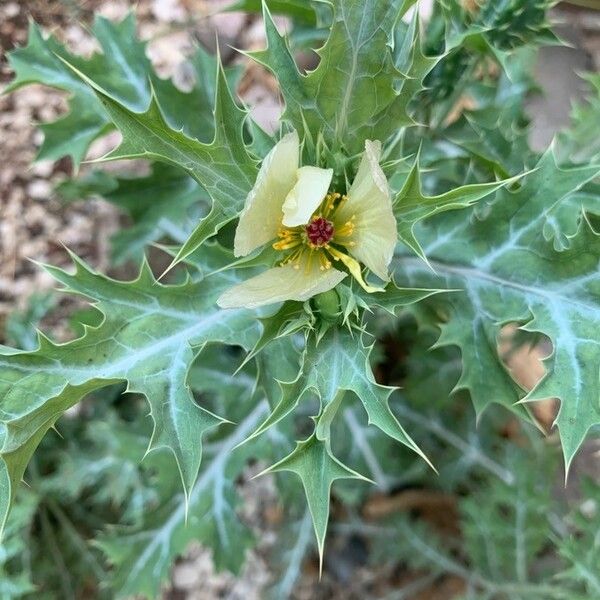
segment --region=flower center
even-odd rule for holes
[[[314,247],[321,247],[326,245],[334,238],[334,224],[323,217],[318,216],[313,218],[312,222],[306,226],[306,234],[309,241]]]
[[[292,263],[298,270],[302,261],[308,270],[313,260],[317,260],[321,270],[326,270],[332,267],[331,260],[343,262],[349,260],[344,249],[353,247],[356,243],[351,239],[355,228],[354,215],[346,222],[341,221],[337,216],[337,211],[342,204],[347,201],[347,197],[337,193],[330,193],[325,198],[308,225],[303,226],[289,227],[282,226],[278,233],[278,239],[273,245],[274,250],[286,252],[287,256],[280,262],[281,266]]]

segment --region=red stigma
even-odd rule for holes
[[[306,227],[306,233],[309,241],[312,244],[319,247],[327,245],[333,237],[334,233],[334,228],[333,223],[322,217],[317,217],[308,225]]]

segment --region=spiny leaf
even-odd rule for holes
[[[238,570],[243,563],[251,534],[242,524],[235,513],[235,480],[241,473],[249,458],[256,458],[256,448],[248,446],[243,450],[234,448],[245,438],[265,412],[265,403],[258,403],[227,436],[220,440],[214,452],[208,452],[198,478],[189,495],[186,522],[186,503],[183,495],[170,485],[168,477],[163,478],[159,487],[160,505],[156,510],[148,513],[143,523],[137,528],[117,528],[102,537],[98,543],[115,567],[114,586],[119,598],[140,594],[150,598],[155,598],[167,578],[175,558],[186,550],[190,542],[199,540],[210,544],[214,550],[214,557],[218,566]]]
[[[38,158],[57,160],[64,156],[70,156],[76,166],[83,160],[91,143],[112,128],[111,121],[93,92],[62,60],[66,61],[88,75],[113,98],[135,112],[143,111],[148,105],[153,85],[166,120],[172,128],[181,129],[187,135],[208,142],[214,132],[213,110],[214,104],[214,87],[212,82],[216,81],[217,59],[198,47],[188,61],[195,78],[194,86],[190,92],[182,92],[169,80],[160,79],[153,70],[146,53],[146,44],[137,39],[135,17],[131,13],[120,22],[114,23],[97,16],[91,29],[103,51],[86,60],[70,54],[52,35],[45,39],[36,23],[30,24],[28,46],[9,52],[9,63],[16,75],[6,92],[34,83],[52,86],[70,93],[69,113],[52,123],[41,125],[45,136]],[[239,76],[239,69],[227,69],[227,77],[233,84]]]
[[[549,209],[544,216],[543,234],[545,239],[553,244],[554,249],[559,252],[570,248],[572,241],[580,229],[582,220],[586,217],[592,222],[592,218],[600,216],[600,183],[593,181],[588,183],[559,203]],[[598,232],[598,227],[592,224],[593,228]]]
[[[70,156],[76,165],[80,163],[92,141],[110,128],[110,124],[100,104],[91,91],[71,72],[61,62],[58,56],[76,62],[76,58],[69,54],[52,36],[45,40],[38,26],[32,22],[29,28],[28,43],[27,47],[15,50],[8,55],[9,64],[17,75],[5,92],[9,92],[30,83],[41,83],[67,91],[73,95],[70,115],[62,118],[53,124],[44,126],[45,139],[38,158],[58,159],[66,154]]]
[[[582,163],[600,160],[600,140],[595,127],[589,125],[600,121],[600,74],[589,74],[584,78],[589,82],[590,92],[586,103],[577,103],[572,110],[570,126],[558,136],[557,154],[563,162],[576,163]]]
[[[169,163],[180,167],[201,184],[211,197],[213,204],[209,215],[203,219],[180,250],[174,260],[172,266],[181,261],[238,214],[256,176],[256,163],[248,152],[243,139],[243,123],[247,112],[238,108],[230,92],[223,69],[219,67],[215,107],[215,138],[209,145],[188,137],[181,131],[174,130],[165,120],[156,95],[152,94],[150,104],[145,112],[134,112],[79,70],[72,66],[73,70],[92,87],[114,123],[124,136],[120,146],[106,156],[104,160],[115,160],[127,158],[149,158]]]
[[[416,224],[439,213],[468,207],[481,199],[518,180],[520,176],[501,181],[482,184],[475,184],[463,186],[437,196],[425,196],[422,191],[418,159],[413,166],[402,188],[395,198],[394,205],[394,213],[397,219],[399,239],[412,249],[418,256],[427,262],[427,258],[417,239],[414,232]]]
[[[499,329],[497,323],[491,323],[482,318],[477,306],[470,306],[460,299],[451,302],[448,323],[442,327],[442,334],[435,347],[457,345],[461,346],[463,369],[454,391],[465,389],[470,391],[476,412],[479,416],[492,403],[501,403],[524,419],[528,418],[526,410],[519,402],[523,395],[523,390],[514,380],[508,370],[500,363],[497,349]],[[474,378],[472,371],[476,371],[478,376]],[[469,343],[464,343],[465,338],[469,338]]]
[[[581,219],[578,233],[563,252],[557,252],[546,240],[543,233],[548,213],[600,173],[600,166],[588,166],[562,170],[557,165],[551,149],[541,158],[536,170],[527,176],[521,188],[515,192],[501,191],[482,218],[464,219],[463,215],[447,215],[420,229],[426,254],[439,277],[428,278],[419,260],[406,257],[396,260],[396,279],[421,284],[462,288],[466,293],[450,296],[451,310],[448,324],[443,327],[439,344],[455,344],[460,346],[464,356],[460,387],[468,388],[479,411],[495,400],[510,406],[520,398],[527,402],[550,397],[560,398],[561,405],[557,420],[567,467],[592,426],[600,422],[598,367],[600,363],[600,339],[598,335],[600,320],[600,236],[593,231],[585,219]],[[502,325],[511,322],[522,323],[524,329],[549,335],[554,347],[552,355],[545,360],[547,375],[525,398],[511,381],[499,360],[495,360],[497,336]]]
[[[185,241],[202,214],[207,212],[210,202],[207,194],[198,183],[181,169],[165,163],[152,163],[151,174],[140,177],[124,177],[114,178],[101,171],[94,171],[87,176],[62,182],[57,189],[57,193],[67,200],[80,200],[89,197],[100,196],[124,210],[131,218],[133,222],[131,226],[116,233],[111,239],[113,260],[115,265],[120,265],[131,259],[139,263],[143,258],[146,247],[166,237],[181,243]]]
[[[322,441],[314,434],[307,439],[298,443],[293,452],[274,465],[268,468],[264,473],[283,471],[290,471],[298,475],[302,482],[310,511],[317,540],[321,566],[322,570],[323,551],[329,516],[329,501],[331,487],[334,481],[341,479],[355,479],[368,480],[346,466],[333,456],[328,441]]]
[[[505,51],[527,44],[555,43],[558,41],[551,29],[546,14],[552,6],[556,4],[556,0],[498,0],[492,1],[488,0],[482,4],[477,15],[477,23],[486,29],[486,36],[492,44]]]
[[[316,69],[305,76],[300,73],[283,36],[280,36],[265,3],[264,14],[268,48],[262,51],[248,53],[251,57],[271,70],[277,76],[286,104],[285,118],[299,131],[307,131],[316,139],[318,134],[323,135],[333,152],[344,150],[349,154],[358,154],[363,148],[365,139],[386,139],[399,128],[412,122],[405,110],[411,97],[396,90],[405,77],[395,66],[391,50],[396,22],[413,2],[398,0],[387,1],[379,0],[331,0],[334,16],[329,37],[324,47],[318,51],[321,61]]]
[[[208,53],[202,46],[198,45],[187,59],[185,64],[193,74],[194,85],[189,93],[182,92],[172,84],[171,80],[162,80],[151,71],[151,81],[165,118],[171,128],[180,130],[188,136],[209,143],[213,138],[218,124],[215,120],[216,99],[218,98],[219,72],[222,68],[229,89],[235,90],[241,77],[243,69],[239,66],[220,67],[219,57]],[[149,95],[143,107],[148,105]]]
[[[377,427],[390,437],[404,444],[427,460],[417,446],[390,411],[388,401],[393,389],[378,385],[375,381],[369,362],[371,348],[364,345],[363,334],[336,328],[331,328],[320,338],[313,333],[308,335],[301,366],[295,381],[281,384],[281,398],[270,414],[249,439],[253,438],[263,433],[293,411],[304,396],[311,391],[316,392],[321,402],[321,418],[327,426],[317,428],[318,438],[327,438],[328,427],[338,410],[345,392],[352,392],[359,398],[367,414],[369,422]]]
[[[421,37],[421,24],[418,10],[415,10],[413,17],[408,25],[403,22],[398,23],[394,32],[393,58],[396,68],[406,76],[401,83],[400,91],[388,111],[388,116],[395,124],[398,119],[400,124],[406,121],[407,110],[411,118],[414,118],[413,111],[406,108],[418,92],[424,90],[426,78],[441,60],[443,56],[425,56],[423,45]]]
[[[0,356],[0,474],[7,482],[2,487],[0,509],[3,520],[32,453],[45,433],[65,411],[89,392],[115,382],[128,381],[128,391],[144,394],[149,401],[155,426],[149,449],[167,448],[174,455],[187,494],[196,479],[202,453],[200,439],[203,432],[221,423],[222,419],[196,404],[186,383],[187,372],[195,354],[193,347],[215,341],[251,347],[255,340],[254,318],[248,311],[228,311],[222,314],[216,307],[216,299],[235,277],[230,271],[227,276],[215,276],[210,282],[186,283],[180,286],[162,286],[156,282],[145,263],[137,280],[125,283],[115,281],[93,272],[82,262],[75,258],[76,271],[73,275],[49,266],[48,271],[70,291],[95,299],[97,307],[106,317],[98,328],[88,328],[84,336],[66,345],[58,345],[41,336],[38,351]]]
[[[529,149],[527,137],[529,132],[525,127],[520,127],[519,116],[517,120],[502,118],[507,116],[504,111],[499,119],[498,113],[500,107],[496,105],[472,111],[465,111],[461,117],[452,125],[444,129],[443,134],[460,152],[465,151],[479,163],[488,167],[491,172],[506,178],[511,173],[516,173],[524,171],[537,161],[537,157]],[[506,98],[501,98],[502,103],[506,104]]]
[[[385,291],[372,296],[370,300],[372,304],[381,308],[392,314],[396,314],[398,310],[419,302],[439,293],[447,292],[450,290],[423,289],[413,288],[402,288],[397,286],[392,282],[386,286]]]
[[[252,350],[246,357],[243,364],[245,364],[251,360],[276,338],[280,336],[288,335],[305,327],[309,326],[310,318],[300,302],[286,302],[276,314],[261,319],[262,329],[260,338]]]

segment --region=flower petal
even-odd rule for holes
[[[388,267],[391,261],[397,242],[397,226],[392,207],[392,200],[387,180],[379,164],[381,153],[381,143],[366,140],[365,150],[355,179],[348,193],[348,201],[341,205],[336,214],[336,222],[339,227],[354,217],[355,228],[350,240],[355,243],[348,247],[348,251],[357,259],[383,280],[389,280]]]
[[[332,289],[346,277],[345,273],[332,268],[320,271],[319,260],[312,260],[310,265],[305,263],[299,265],[289,264],[272,268],[224,292],[216,303],[222,308],[254,308],[265,305],[289,300],[304,301],[318,294]]]
[[[248,255],[252,251],[276,237],[281,223],[281,213],[283,202],[296,183],[297,179],[296,174],[299,166],[300,148],[298,133],[294,131],[285,136],[276,144],[263,161],[254,186],[248,195],[236,231],[234,243],[234,253],[236,257]]]
[[[297,173],[298,180],[296,184],[287,196],[283,205],[283,224],[288,227],[293,227],[309,223],[310,218],[324,199],[327,194],[332,181],[333,173],[333,169],[323,169],[316,167],[307,166],[299,169]]]

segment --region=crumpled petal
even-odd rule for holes
[[[307,224],[313,214],[327,195],[333,176],[333,170],[309,166],[301,167],[297,172],[297,183],[287,196],[283,205],[283,224],[287,227],[293,227]]]
[[[397,242],[397,226],[392,207],[392,198],[387,180],[379,164],[381,153],[381,143],[367,140],[365,144],[365,150],[355,179],[348,193],[348,199],[336,212],[336,223],[340,226],[354,216],[355,229],[350,239],[354,244],[348,247],[348,251],[360,262],[366,266],[380,278],[385,281],[389,280],[388,270]]]
[[[245,256],[254,250],[270,241],[276,237],[281,223],[281,214],[283,202],[296,183],[300,156],[300,146],[298,133],[294,131],[285,136],[276,144],[263,161],[254,186],[248,195],[236,230],[234,244],[234,253],[236,257]]]
[[[216,303],[222,308],[255,308],[265,305],[289,300],[304,301],[316,295],[327,291],[333,288],[345,278],[346,274],[333,268],[325,270],[320,269],[319,261],[313,258],[309,263],[305,262],[298,265],[289,264],[272,268],[231,288],[222,294]]]

